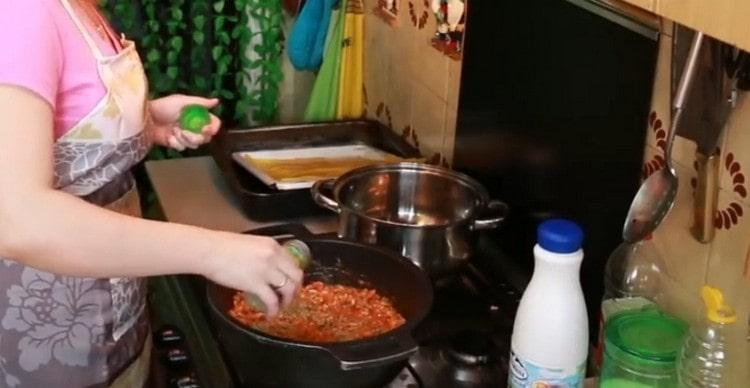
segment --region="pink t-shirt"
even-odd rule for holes
[[[41,97],[52,106],[54,113],[54,135],[56,139],[64,134],[89,113],[104,96],[106,92],[99,76],[95,57],[73,20],[63,6],[60,0],[0,0],[0,84],[12,85],[27,88]],[[97,43],[103,55],[113,55],[115,51],[111,43],[89,29],[89,34]],[[86,25],[84,15],[78,17]]]

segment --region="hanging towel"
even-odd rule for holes
[[[328,41],[322,66],[315,82],[305,114],[304,118],[306,122],[315,122],[335,120],[336,119],[338,99],[340,76],[343,27],[345,12],[340,10],[334,12],[330,22],[334,24],[332,30],[331,37]]]
[[[334,6],[338,0],[307,0],[304,5],[291,32],[288,43],[288,55],[293,66],[298,70],[318,70],[323,60],[323,52],[331,16]]]
[[[341,68],[336,119],[354,119],[361,118],[364,110],[363,95],[363,38],[364,8],[362,0],[347,0],[344,21],[341,61]]]

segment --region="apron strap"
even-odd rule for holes
[[[98,60],[102,60],[104,56],[96,42],[93,39],[87,28],[84,25],[78,17],[68,0],[60,0],[62,4],[83,36],[87,44],[94,55]]]

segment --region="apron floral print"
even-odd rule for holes
[[[145,308],[145,285],[143,279],[99,279],[62,276],[24,266],[6,258],[0,266],[0,311],[2,330],[0,334],[0,386],[19,387],[63,386],[68,387],[106,387],[139,356],[149,331]],[[66,134],[56,141],[54,148],[54,187],[90,202],[124,214],[139,215],[139,206],[134,181],[128,170],[144,157],[151,145],[147,133],[147,84],[140,60],[132,42],[122,39],[122,50],[113,56],[105,57],[75,14],[67,0],[60,0],[81,32],[97,60],[99,73],[107,92],[95,108]]]

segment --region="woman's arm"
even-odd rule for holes
[[[285,302],[290,301],[302,278],[302,273],[274,240],[263,237],[213,231],[187,226],[146,220],[122,215],[98,207],[53,188],[53,150],[52,109],[44,100],[26,89],[0,85],[0,118],[5,118],[0,133],[0,255],[30,266],[56,273],[77,276],[101,277],[143,276],[184,273],[203,275],[226,286],[255,293],[269,306],[269,312],[275,315],[280,302],[269,284],[280,284],[286,275],[293,281],[281,290]]]

